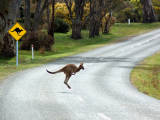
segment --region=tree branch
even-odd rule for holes
[[[65,0],[65,2],[69,11],[70,16],[72,24],[74,23],[74,21],[71,10],[72,5],[71,4],[71,0],[70,1],[70,5],[69,7],[68,2],[69,1]]]

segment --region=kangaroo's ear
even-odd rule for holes
[[[83,65],[83,63],[80,63],[80,65]]]

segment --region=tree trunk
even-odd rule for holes
[[[82,39],[81,32],[81,23],[77,22],[76,21],[73,25],[72,23],[72,33],[71,38],[76,39],[74,40]]]
[[[54,10],[55,0],[53,0],[52,5],[52,19],[51,26],[49,32],[49,33],[53,38],[53,45],[54,43]]]
[[[102,11],[99,9],[101,9],[105,6],[104,5],[102,0],[96,1],[97,0],[92,1],[94,0],[90,0],[90,34],[89,32],[90,39],[92,37],[99,36],[99,30],[101,22],[101,20],[104,16],[106,12],[104,10],[104,14],[102,16]]]
[[[109,32],[109,26],[108,21],[105,21],[105,28],[103,33],[106,34],[110,33]]]
[[[39,24],[39,20],[44,10],[47,6],[49,4],[52,2],[56,0],[50,0],[50,1],[48,4],[48,0],[43,0],[44,1],[43,4],[42,8],[41,5],[42,0],[38,0],[37,0],[37,4],[36,9],[34,14],[33,25],[32,31],[34,31],[38,30]]]
[[[143,22],[144,23],[149,23],[156,22],[156,20],[152,5],[151,0],[140,0],[140,1],[142,5],[143,19],[142,23]]]
[[[38,0],[37,3],[36,9],[34,15],[33,23],[32,28],[33,26],[32,31],[34,31],[38,30],[39,24],[39,19],[41,15],[40,13],[41,7],[41,0]]]
[[[25,13],[24,17],[25,21],[24,19],[25,26],[25,30],[28,32],[24,35],[27,36],[28,36],[29,31],[31,31],[31,26],[30,13],[30,0],[25,0],[25,11],[24,9]]]
[[[50,16],[49,11],[49,5],[47,5],[47,21],[48,25],[47,32],[49,36],[50,24],[50,19],[49,21]],[[47,4],[48,4],[48,0],[47,0]]]
[[[97,13],[97,18],[95,28],[96,26],[95,31],[95,35],[98,36],[99,36],[99,29],[101,24],[101,20],[104,16],[105,15],[105,11],[104,10],[104,15],[102,15],[102,11],[99,11],[98,10],[101,9],[103,5],[104,5],[103,0],[99,0],[98,4],[96,4],[96,12],[97,10],[98,11]]]
[[[16,54],[15,40],[9,35],[8,31],[15,23],[17,13],[20,6],[21,6],[22,0],[11,0],[3,1],[5,0],[0,0],[0,9],[1,7],[0,12],[0,55],[7,57],[14,57]]]
[[[95,24],[95,35],[98,36],[99,36],[99,32],[100,24],[100,20],[97,20]]]
[[[95,4],[93,3],[92,5],[92,0],[90,0],[90,23],[89,36],[91,39],[93,37],[94,39],[95,35],[96,22],[95,18],[96,20],[96,14],[93,14],[93,13],[95,9]],[[94,1],[93,0],[93,2],[94,2]]]
[[[93,37],[94,39],[95,35],[95,30],[96,22],[94,20],[90,20],[90,24],[89,37],[92,38]]]
[[[109,17],[108,21],[106,17],[105,20],[105,28],[103,33],[106,34],[110,33],[109,32],[109,26],[111,15],[109,15]]]
[[[81,33],[82,25],[82,21],[84,6],[84,2],[86,1],[82,0],[75,0],[75,17],[76,15],[75,21],[76,22],[72,23],[72,33],[71,38],[78,40],[76,39],[82,39]]]
[[[5,41],[3,45],[2,46],[0,45],[1,46],[0,51],[0,55],[1,55],[5,57],[14,57],[16,53],[15,41],[11,36],[9,33],[6,33],[3,39]]]
[[[72,8],[71,4],[71,0],[70,1],[69,5],[67,0],[65,0],[65,2],[69,11],[72,24],[72,33],[71,38],[78,40],[76,39],[82,39],[81,33],[82,23],[83,12],[84,10],[85,0],[75,0],[75,17],[76,15],[75,20],[73,19],[71,11],[71,6]]]

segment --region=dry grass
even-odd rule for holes
[[[44,46],[41,46],[39,50],[40,52],[40,54],[44,54],[45,48]]]
[[[138,88],[139,91],[143,92],[143,93],[152,97],[154,97],[160,100],[160,53],[158,53],[146,59],[140,63],[141,64],[137,66],[132,70],[131,75],[131,81],[134,86]]]

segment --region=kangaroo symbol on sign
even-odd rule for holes
[[[16,31],[19,37],[20,36],[22,36],[18,34],[22,31],[23,31],[21,28],[21,30],[18,28],[16,28],[12,31],[10,32],[12,32]]]

